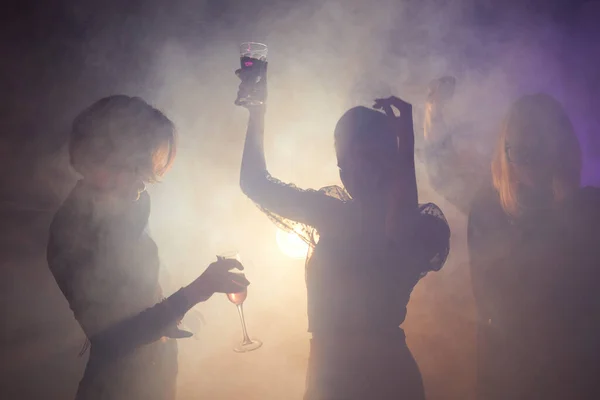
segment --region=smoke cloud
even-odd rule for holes
[[[308,353],[304,261],[287,258],[276,246],[276,229],[239,190],[239,169],[248,112],[233,105],[239,81],[232,72],[239,66],[238,44],[243,41],[259,41],[269,45],[269,97],[265,144],[269,171],[277,178],[307,189],[339,183],[333,144],[333,127],[345,110],[354,105],[371,105],[373,98],[396,95],[414,104],[417,136],[428,81],[445,74],[457,76],[458,86],[447,121],[469,126],[462,140],[474,153],[489,154],[501,119],[511,101],[521,94],[547,90],[573,109],[578,105],[573,99],[581,91],[567,81],[559,56],[565,51],[564,36],[558,25],[542,15],[533,15],[516,6],[493,7],[489,2],[391,1],[366,2],[357,0],[251,2],[182,0],[171,2],[134,2],[127,12],[111,2],[102,6],[84,3],[64,7],[65,18],[83,29],[85,41],[69,41],[73,62],[57,61],[42,82],[46,92],[22,84],[14,89],[23,98],[35,98],[35,105],[52,105],[42,120],[53,122],[52,139],[37,136],[32,143],[52,142],[54,150],[37,159],[35,174],[47,197],[57,200],[65,196],[76,178],[69,171],[64,145],[69,122],[79,110],[100,97],[116,93],[140,96],[164,111],[176,124],[179,135],[178,155],[173,168],[161,183],[149,188],[154,202],[149,226],[161,253],[165,294],[170,294],[193,279],[222,251],[238,250],[251,283],[245,309],[249,333],[265,342],[259,351],[238,355],[231,350],[242,337],[236,308],[221,295],[197,306],[183,322],[195,331],[195,338],[179,341],[179,399],[300,399],[303,393]],[[475,370],[475,312],[470,286],[466,253],[464,217],[429,188],[423,165],[418,165],[420,201],[438,203],[448,217],[453,232],[451,256],[443,270],[423,278],[413,293],[405,325],[409,344],[422,371],[429,399],[473,399]],[[47,283],[43,293],[70,332],[75,329],[59,289]],[[70,371],[81,370],[84,363],[76,359],[77,343],[53,340],[69,354],[53,363],[70,363]],[[51,278],[38,258],[36,274],[48,282]],[[69,380],[73,394],[79,377],[71,371]],[[38,307],[41,300],[33,297],[25,307]],[[18,112],[23,118],[37,113],[30,109]]]

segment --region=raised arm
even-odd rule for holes
[[[443,109],[446,102],[451,97],[454,85],[454,78],[447,77],[436,80],[432,83],[425,109],[423,154],[430,183],[435,191],[458,208],[461,212],[468,214],[471,203],[477,191],[489,176],[489,161],[474,151],[464,153],[458,151],[453,140],[457,135],[459,129],[448,127],[445,121]]]
[[[290,184],[285,184],[271,176],[267,170],[264,152],[264,119],[265,111],[264,107],[249,107],[250,114],[240,173],[240,184],[242,191],[264,211],[270,214],[274,214],[280,217],[314,227],[332,217],[332,213],[337,212],[339,201],[321,191],[311,190],[302,190]]]
[[[387,202],[386,230],[389,237],[396,239],[402,242],[407,234],[412,236],[411,227],[418,214],[418,195],[415,165],[415,142],[413,122],[413,110],[411,104],[395,96],[384,99],[376,99],[373,108],[383,110],[392,123],[393,133],[396,137],[397,151],[392,167],[394,177]],[[393,108],[397,109],[399,116],[395,115]]]

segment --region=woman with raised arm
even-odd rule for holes
[[[263,145],[265,106],[248,106],[250,115],[241,169],[241,189],[251,199],[281,227],[302,234],[311,247],[311,255],[307,260],[306,280],[307,286],[309,331],[312,335],[305,400],[362,399],[424,399],[424,394],[420,372],[406,344],[402,325],[411,292],[422,276],[443,266],[449,250],[449,229],[442,213],[434,204],[418,205],[414,164],[414,142],[411,105],[395,98],[377,101],[376,105],[387,113],[363,107],[352,108],[341,117],[335,129],[335,149],[344,189],[336,186],[318,190],[303,190],[272,178],[266,167]],[[400,110],[400,118],[393,116],[392,105]]]
[[[568,116],[562,106],[548,94],[538,94],[521,97],[511,107],[503,124],[491,163],[466,161],[453,147],[451,130],[444,126],[441,111],[454,83],[447,78],[434,83],[428,104],[425,138],[428,173],[433,187],[468,215],[468,241],[472,285],[478,311],[478,399],[600,399],[600,387],[596,372],[600,366],[600,299],[597,295],[596,278],[600,264],[600,190],[593,188],[580,188],[581,160],[580,147]]]
[[[244,277],[229,272],[232,268],[244,269],[236,260],[220,260],[211,264],[194,282],[163,300],[158,278],[159,262],[157,247],[146,231],[150,209],[150,198],[145,189],[145,183],[154,182],[168,170],[175,156],[175,133],[173,124],[165,115],[139,98],[118,95],[101,99],[80,114],[74,121],[69,144],[72,167],[83,176],[56,214],[51,226],[47,254],[50,270],[89,340],[90,352],[88,363],[76,396],[78,400],[122,399],[175,400],[177,368],[177,346],[174,339],[192,335],[177,328],[178,322],[197,303],[205,301],[216,292],[236,292],[248,284]]]

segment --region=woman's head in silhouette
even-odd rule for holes
[[[85,181],[102,191],[120,198],[137,199],[145,189],[145,184],[155,182],[170,168],[175,156],[175,129],[173,123],[161,112],[139,98],[120,95],[116,95],[101,99],[79,114],[73,123],[69,146],[70,157],[73,168],[83,176]]]
[[[385,195],[394,176],[396,165],[395,161],[398,156],[397,140],[392,119],[383,113],[366,107],[356,107],[349,110],[341,117],[336,126],[334,136],[337,159],[340,172],[340,177],[347,191],[354,199],[363,201]]]
[[[504,122],[503,127],[495,152],[492,164],[493,183],[499,194],[502,206],[507,213],[514,216],[521,215],[523,208],[535,207],[541,201],[559,202],[579,187],[581,171],[581,153],[579,143],[569,118],[561,104],[548,94],[536,94],[521,97],[512,105]]]

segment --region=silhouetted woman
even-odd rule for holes
[[[435,189],[468,215],[468,240],[472,285],[478,311],[478,391],[480,399],[599,399],[600,395],[597,373],[600,367],[600,297],[597,292],[600,263],[600,192],[594,188],[580,188],[581,155],[578,141],[566,112],[554,98],[543,93],[521,97],[511,107],[503,124],[490,165],[483,160],[478,163],[456,151],[452,143],[453,136],[443,124],[444,87],[452,86],[452,79],[435,82],[429,101],[425,137],[428,173]]]
[[[344,189],[336,186],[315,190],[303,190],[276,180],[267,171],[263,149],[264,107],[249,107],[250,116],[241,169],[241,186],[243,191],[282,228],[301,234],[311,245],[311,255],[307,261],[306,274],[309,330],[312,334],[305,400],[360,399],[424,399],[420,372],[406,344],[402,324],[412,289],[426,272],[439,270],[445,262],[449,244],[449,229],[441,211],[433,204],[418,205],[414,166],[414,140],[412,128],[412,106],[398,99],[379,100],[376,105],[386,110],[387,114],[363,107],[352,108],[341,117],[335,129],[335,149]],[[393,117],[392,104],[400,110],[400,118]]]
[[[159,263],[157,247],[146,231],[150,209],[150,198],[145,189],[145,183],[154,182],[167,171],[175,156],[175,133],[173,124],[167,117],[139,98],[124,96],[112,96],[100,100],[84,111],[75,119],[70,138],[70,154],[72,167],[83,176],[56,214],[51,226],[47,255],[50,269],[82,328],[91,343],[89,360],[77,393],[77,399],[120,399],[171,400],[175,398],[177,366],[177,345],[173,339],[192,335],[177,328],[178,322],[189,309],[199,302],[207,300],[214,292],[235,292],[249,283],[228,270],[242,267],[236,260],[223,260],[212,263],[199,278],[163,301],[158,279]]]

